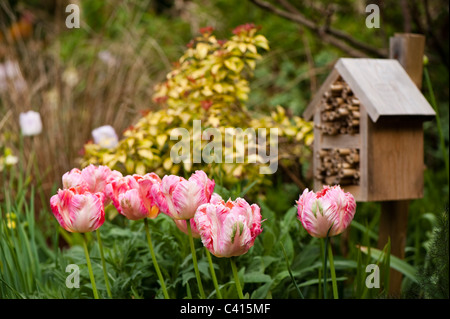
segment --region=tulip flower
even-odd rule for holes
[[[127,176],[115,179],[106,186],[105,190],[106,194],[110,197],[114,205],[119,212],[127,218],[131,220],[139,220],[143,219],[144,223],[147,240],[153,263],[156,272],[165,298],[170,299],[165,284],[165,282],[156,259],[152,242],[150,230],[147,217],[153,219],[157,217],[159,213],[159,209],[154,200],[152,192],[153,186],[159,186],[161,179],[154,173],[149,173],[142,176],[137,174]]]
[[[34,111],[29,111],[24,113],[20,113],[19,120],[21,131],[24,136],[32,136],[40,134],[42,131],[42,123],[41,118],[39,113]]]
[[[139,185],[134,177],[130,175],[120,177],[113,180],[105,186],[105,191],[106,196],[110,199],[115,207],[119,213],[122,213],[122,210],[119,199],[119,195],[124,193],[129,190],[134,189],[138,189]]]
[[[311,236],[321,238],[329,237],[338,235],[344,231],[349,225],[353,219],[356,208],[356,203],[352,193],[346,193],[338,186],[325,186],[322,190],[316,193],[305,189],[297,202],[298,208],[298,218],[301,222],[303,226]]]
[[[154,173],[150,173],[143,176],[135,174],[135,175],[116,178],[105,187],[105,192],[111,199],[114,205],[119,212],[120,213],[129,219],[134,220],[142,219],[147,217],[152,219],[157,217],[159,213],[159,209],[154,200],[151,192],[153,185],[159,185],[161,179]]]
[[[92,131],[92,136],[94,140],[94,143],[99,145],[100,147],[108,149],[112,149],[116,147],[118,144],[118,137],[113,127],[109,125],[105,125],[97,128]]]
[[[324,298],[327,298],[327,258],[329,255],[334,298],[337,299],[338,295],[336,276],[334,268],[332,251],[328,244],[329,237],[338,235],[344,231],[350,224],[353,219],[356,208],[356,203],[352,193],[345,193],[338,185],[332,187],[328,186],[324,186],[322,190],[316,193],[305,189],[297,202],[298,213],[298,217],[304,227],[311,236],[325,239],[325,245],[323,263],[323,286]]]
[[[139,186],[139,194],[143,204],[148,211],[147,218],[153,219],[157,217],[160,211],[158,205],[154,199],[152,191],[153,185],[160,185],[161,181],[160,177],[154,173],[148,173],[142,176],[138,175],[134,175],[137,182]]]
[[[95,166],[91,164],[83,169],[81,172],[83,179],[86,183],[90,192],[104,192],[106,185],[115,179],[123,176],[119,171],[112,170],[107,166],[102,165],[98,166]]]
[[[261,225],[261,220],[260,207],[255,204],[250,205],[244,199],[238,198],[233,202],[230,198],[226,203],[219,195],[214,194],[210,202],[199,207],[194,218],[204,246],[216,257],[230,257],[231,266],[239,298],[243,299],[243,294],[239,279],[235,261],[233,256],[239,256],[246,253],[252,247],[257,236],[262,232]]]
[[[152,191],[155,200],[161,211],[174,219],[180,219],[185,220],[193,218],[196,211],[200,205],[208,203],[210,201],[215,185],[214,180],[210,180],[204,171],[197,171],[187,180],[182,177],[171,175],[164,176],[160,184],[154,185]]]
[[[65,173],[62,177],[62,181],[63,189],[66,189],[80,187],[88,191],[88,187],[81,174],[81,170],[77,168],[74,168],[68,172]]]
[[[122,174],[120,172],[113,170],[106,166],[101,165],[99,166],[95,166],[91,164],[82,170],[75,168],[64,174],[62,178],[63,189],[68,189],[74,187],[80,187],[86,191],[93,193],[101,192],[105,194],[104,199],[104,203],[105,205],[109,203],[109,198],[105,192],[107,184],[118,178],[122,178]]]
[[[204,246],[216,257],[226,257],[239,256],[246,253],[252,247],[257,236],[262,232],[261,225],[261,220],[260,207],[255,204],[250,205],[243,198],[238,198],[234,201],[229,200],[225,202],[216,198],[216,202],[202,205],[198,208],[194,218]]]
[[[152,188],[151,192],[156,203],[161,211],[170,217],[175,220],[188,220],[193,218],[198,207],[210,201],[215,185],[214,180],[210,180],[204,171],[198,170],[187,180],[185,178],[172,175],[168,175],[164,176],[160,184],[155,184]],[[200,295],[204,299],[205,295],[201,281],[198,268],[192,231],[190,221],[186,226],[190,244],[192,257]]]
[[[51,210],[61,226],[69,232],[82,233],[91,232],[97,229],[104,223],[105,217],[103,202],[104,193],[94,193],[86,192],[80,188],[71,188],[62,190],[60,189],[56,195],[52,196],[50,200]]]
[[[101,192],[93,193],[88,192],[81,187],[60,190],[57,194],[51,197],[50,202],[51,210],[61,226],[68,231],[83,234],[83,245],[94,296],[95,300],[99,298],[89,256],[87,240],[83,233],[97,231],[100,226],[104,223],[105,219],[104,206],[103,204],[105,195]]]

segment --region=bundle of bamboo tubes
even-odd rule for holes
[[[319,160],[319,165],[316,172],[315,178],[322,182],[322,184],[329,185],[359,185],[360,174],[359,167],[359,149],[343,148],[337,148],[335,149],[322,149],[318,151],[316,155]]]
[[[351,89],[345,81],[340,76],[330,87],[330,89],[323,94],[321,101],[321,124],[319,128],[323,133],[328,135],[347,134],[355,134],[359,133],[360,107],[360,101],[353,93]]]

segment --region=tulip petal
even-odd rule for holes
[[[301,222],[303,226],[311,236],[321,238],[328,236],[334,236],[343,232],[349,225],[353,219],[356,208],[356,203],[354,197],[349,193],[344,193],[340,186],[324,186],[322,190],[316,193],[305,189],[297,202],[298,214],[298,218]]]
[[[137,220],[142,219],[148,216],[149,212],[144,205],[139,195],[138,189],[132,189],[120,194],[118,198],[120,205],[121,209],[120,213],[126,217],[131,220]]]
[[[200,206],[195,214],[194,220],[195,220],[204,246],[216,257],[227,257],[238,256],[246,253],[253,245],[256,238],[261,232],[261,220],[260,209],[258,205],[254,204],[250,206],[244,199],[239,198],[234,201],[228,200],[226,203],[215,196],[215,202],[206,204]]]
[[[50,202],[52,211],[60,225],[68,231],[82,233],[94,231],[104,223],[104,207],[103,203],[104,197],[103,193],[94,193],[86,192],[81,189],[70,188],[70,189],[59,190],[57,194],[51,197]]]

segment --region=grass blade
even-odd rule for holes
[[[391,268],[396,270],[400,272],[407,277],[413,281],[413,282],[418,283],[418,281],[415,268],[403,260],[395,256],[390,255],[389,259],[391,259],[389,263]],[[370,248],[370,254],[373,259],[378,260],[385,258],[385,253],[375,248]],[[368,254],[368,247],[360,246],[359,248],[364,254]]]

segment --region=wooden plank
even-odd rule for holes
[[[369,187],[368,172],[368,165],[370,164],[368,160],[368,156],[369,152],[368,147],[368,126],[371,122],[364,104],[360,104],[360,145],[359,149],[360,153],[360,189],[358,193],[358,197],[355,197],[356,201],[364,202],[368,202],[368,191]]]
[[[359,148],[361,144],[360,135],[361,134],[353,134],[355,135],[347,134],[329,135],[325,135],[321,134],[320,139],[321,143],[320,144],[322,148],[337,148],[335,147],[344,148]]]
[[[423,141],[423,130],[421,120],[417,119],[414,121],[404,121],[403,117],[382,118],[376,124],[369,121],[367,146],[368,150],[368,196],[370,201],[382,201],[414,199],[423,197],[423,179],[424,169],[423,154],[424,150]]]
[[[317,108],[319,108],[320,104],[320,100],[321,100],[324,93],[325,92],[329,90],[332,83],[333,83],[339,78],[339,74],[335,68],[333,68],[329,75],[311,101],[308,105],[306,109],[303,114],[304,119],[308,121],[310,121],[313,117]]]
[[[319,126],[321,122],[320,117],[320,113],[319,108],[315,109],[314,118],[314,132],[313,153],[313,175],[315,176],[320,163],[320,160],[317,155],[321,148],[321,139],[322,133],[320,129],[318,129]],[[323,185],[322,185],[321,181],[320,181],[314,177],[313,180],[313,185],[314,191],[318,191],[322,189]]]
[[[425,120],[430,117],[434,117],[435,113],[433,109],[397,60],[381,59],[355,59],[343,58],[338,61],[335,67],[343,78],[350,86],[355,94],[365,106],[369,115],[373,122],[376,122],[380,116],[393,116],[397,115],[410,116],[423,116]]]

